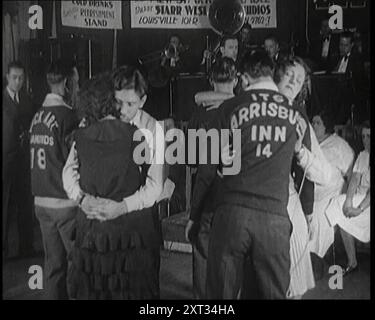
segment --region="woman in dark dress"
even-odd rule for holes
[[[91,218],[80,208],[77,213],[75,231],[71,238],[75,241],[72,253],[72,264],[68,279],[71,299],[159,299],[159,289],[160,237],[153,218],[151,208],[125,214],[111,220],[101,221]],[[81,119],[85,119],[85,127],[77,130],[74,134],[75,145],[79,162],[80,186],[85,193],[79,203],[84,204],[86,197],[98,197],[119,201],[132,194],[145,182],[141,167],[136,164],[133,159],[133,152],[136,145],[133,141],[133,134],[137,128],[128,123],[119,120],[119,108],[115,102],[114,95],[113,81],[110,75],[102,74],[90,80],[80,91],[78,102],[78,112]]]

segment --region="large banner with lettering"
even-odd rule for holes
[[[213,0],[151,0],[147,1],[131,0],[131,28],[151,28],[174,29],[194,29],[211,28],[208,17],[209,7]],[[277,28],[276,12],[276,0],[240,0],[246,11],[247,16],[247,20],[253,28]]]
[[[122,29],[122,1],[61,1],[61,15],[62,25],[67,26],[82,28],[107,29]]]

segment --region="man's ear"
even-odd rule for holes
[[[221,55],[224,55],[224,47],[220,46],[220,49]]]
[[[250,86],[250,83],[248,75],[246,73],[242,73],[244,74],[241,74],[241,85],[243,89],[245,89]]]
[[[146,94],[141,98],[141,102],[140,109],[143,108],[144,105],[147,100],[147,95]]]

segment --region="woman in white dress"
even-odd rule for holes
[[[370,125],[367,121],[363,126],[362,133],[362,138],[364,149],[359,155],[355,163],[348,188],[347,193],[339,196],[333,199],[326,211],[327,218],[333,228],[337,224],[340,228],[341,234],[348,259],[348,263],[343,274],[345,275],[357,269],[358,264],[356,259],[355,238],[362,242],[366,243],[370,241]]]
[[[291,280],[288,292],[288,298],[299,299],[308,290],[313,288],[315,284],[310,254],[309,241],[309,232],[308,223],[302,208],[298,192],[295,187],[293,178],[290,174],[289,193],[289,198],[287,210],[293,227],[290,243],[291,269],[290,270]],[[330,165],[324,156],[314,133],[313,129],[310,124],[310,129],[311,151],[301,145],[296,147],[296,156],[299,164],[305,171],[305,178],[319,185],[325,185],[330,181],[331,171]],[[303,86],[307,84],[307,71],[308,69],[302,59],[298,58],[294,58],[291,60],[287,61],[277,70],[278,84],[279,91],[292,101],[298,99],[297,95],[304,92]]]
[[[331,200],[335,197],[343,193],[346,186],[346,180],[351,172],[355,156],[354,152],[347,142],[342,138],[334,133],[334,123],[333,116],[326,111],[322,111],[313,117],[312,121],[312,125],[321,148],[326,158],[329,162],[331,167],[331,178],[328,184],[324,186],[316,184],[314,190],[314,208],[310,227],[311,235],[311,252],[312,252],[323,258],[329,248],[334,240],[334,229],[329,223],[325,214],[327,208]]]

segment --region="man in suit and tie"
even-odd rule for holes
[[[275,64],[279,63],[287,58],[287,55],[283,54],[280,50],[280,44],[276,36],[275,36],[271,34],[264,39],[264,48],[269,56]]]
[[[334,59],[338,58],[339,50],[339,41],[338,36],[333,34],[329,26],[329,18],[322,20],[321,25],[320,32],[318,37],[312,41],[311,58],[315,62],[314,69],[319,70],[328,70],[330,65]]]
[[[28,132],[34,112],[33,106],[31,100],[22,88],[24,83],[25,73],[24,67],[18,62],[11,62],[8,66],[6,77],[7,81],[7,85],[3,91],[3,184],[3,257],[7,258],[9,224],[11,215],[16,213],[19,237],[19,256],[30,256],[33,252],[33,210],[31,190],[30,163],[29,140]]]
[[[353,78],[364,74],[364,65],[362,57],[359,53],[353,50],[354,44],[354,40],[352,32],[343,32],[340,36],[339,48],[339,52],[340,56],[333,64],[333,71],[340,73],[342,73],[353,76]]]
[[[366,97],[367,94],[366,87],[367,86],[363,59],[361,55],[353,49],[354,43],[353,34],[350,32],[343,32],[340,36],[339,49],[340,57],[334,61],[331,67],[331,71],[341,74],[345,74],[348,79],[348,85],[342,98],[347,106],[349,101],[351,105],[355,105],[354,117],[354,121],[359,122],[364,118],[366,120],[366,115],[362,113],[365,109]],[[350,114],[350,108],[346,108],[341,113],[343,117],[340,122],[342,123],[347,121]]]

